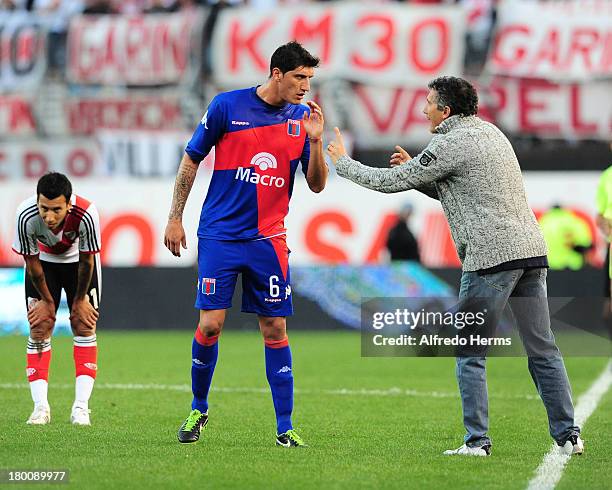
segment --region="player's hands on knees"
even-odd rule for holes
[[[44,327],[52,329],[54,325],[56,317],[55,308],[55,303],[43,300],[37,300],[28,308],[27,317],[29,323],[32,328],[40,327]]]
[[[342,135],[339,129],[336,127],[334,128],[335,134],[335,139],[329,143],[327,147],[326,152],[329,156],[335,165],[340,157],[347,154],[344,144]]]
[[[171,252],[174,256],[181,257],[180,251],[181,247],[187,249],[186,235],[181,220],[169,219],[165,232],[164,239],[164,244]]]
[[[408,161],[412,158],[407,151],[402,148],[400,145],[394,147],[396,151],[390,156],[390,166],[393,167],[406,163]]]
[[[311,110],[309,115],[305,110],[303,117],[303,125],[310,139],[320,139],[322,136],[324,128],[324,118],[322,110],[319,105],[312,101],[308,101],[307,104]]]
[[[88,329],[95,330],[96,324],[99,317],[99,314],[91,304],[86,297],[79,299],[74,298],[70,317],[71,325],[75,326],[81,323]]]

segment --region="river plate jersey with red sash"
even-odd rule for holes
[[[27,199],[20,204],[16,213],[15,236],[12,247],[15,252],[22,255],[39,255],[41,260],[49,262],[62,263],[68,263],[79,262],[79,252],[88,253],[98,253],[100,249],[100,235],[99,216],[95,205],[89,201],[73,193],[70,200],[72,205],[62,225],[58,229],[50,230],[44,222],[37,210],[37,196],[35,195]]]
[[[301,163],[302,170],[306,175],[310,153],[310,145],[302,123],[304,112],[311,113],[307,105],[287,104],[280,107],[269,105],[258,96],[255,87],[222,93],[212,100],[205,115],[195,131],[185,150],[193,161],[200,162],[215,146],[215,162],[211,180],[201,213],[198,230],[198,237],[220,240],[237,240],[244,241],[262,239],[285,233],[284,219],[287,214],[297,166]]]

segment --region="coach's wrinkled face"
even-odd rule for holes
[[[39,214],[49,229],[53,230],[62,225],[66,216],[72,205],[66,198],[66,197],[62,195],[54,199],[50,199],[39,193],[37,203]]]
[[[310,67],[299,67],[295,69],[288,71],[283,74],[277,67],[273,69],[272,75],[278,84],[279,94],[283,101],[293,104],[300,104],[307,92],[310,92],[310,80],[314,75],[314,68]]]
[[[451,110],[449,106],[445,106],[441,109],[439,105],[439,96],[436,90],[431,89],[427,95],[426,102],[423,112],[430,122],[430,132],[435,132],[435,128],[450,116]]]

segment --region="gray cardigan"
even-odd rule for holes
[[[341,157],[336,164],[338,174],[364,187],[386,193],[390,193],[416,189],[440,201],[446,215],[459,257],[466,272],[489,268],[509,261],[547,255],[547,249],[542,233],[533,213],[528,204],[518,161],[509,141],[497,127],[474,116],[454,115],[442,122],[436,129],[436,133],[425,150],[406,163],[393,168],[374,168],[366,166],[346,156]]]

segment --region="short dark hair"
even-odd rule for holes
[[[63,195],[66,199],[66,202],[69,202],[72,195],[72,185],[68,178],[63,174],[56,172],[49,172],[40,178],[37,184],[37,198],[41,195],[51,200]]]
[[[428,88],[436,91],[438,95],[438,109],[442,111],[446,105],[451,109],[451,115],[457,115],[468,116],[477,114],[478,110],[478,95],[473,85],[465,79],[449,76],[443,76],[435,79],[428,84]]]
[[[301,44],[296,41],[292,41],[277,48],[272,55],[270,63],[270,78],[272,75],[272,70],[277,67],[283,74],[299,67],[310,67],[314,68],[319,67],[320,59],[310,54]]]

